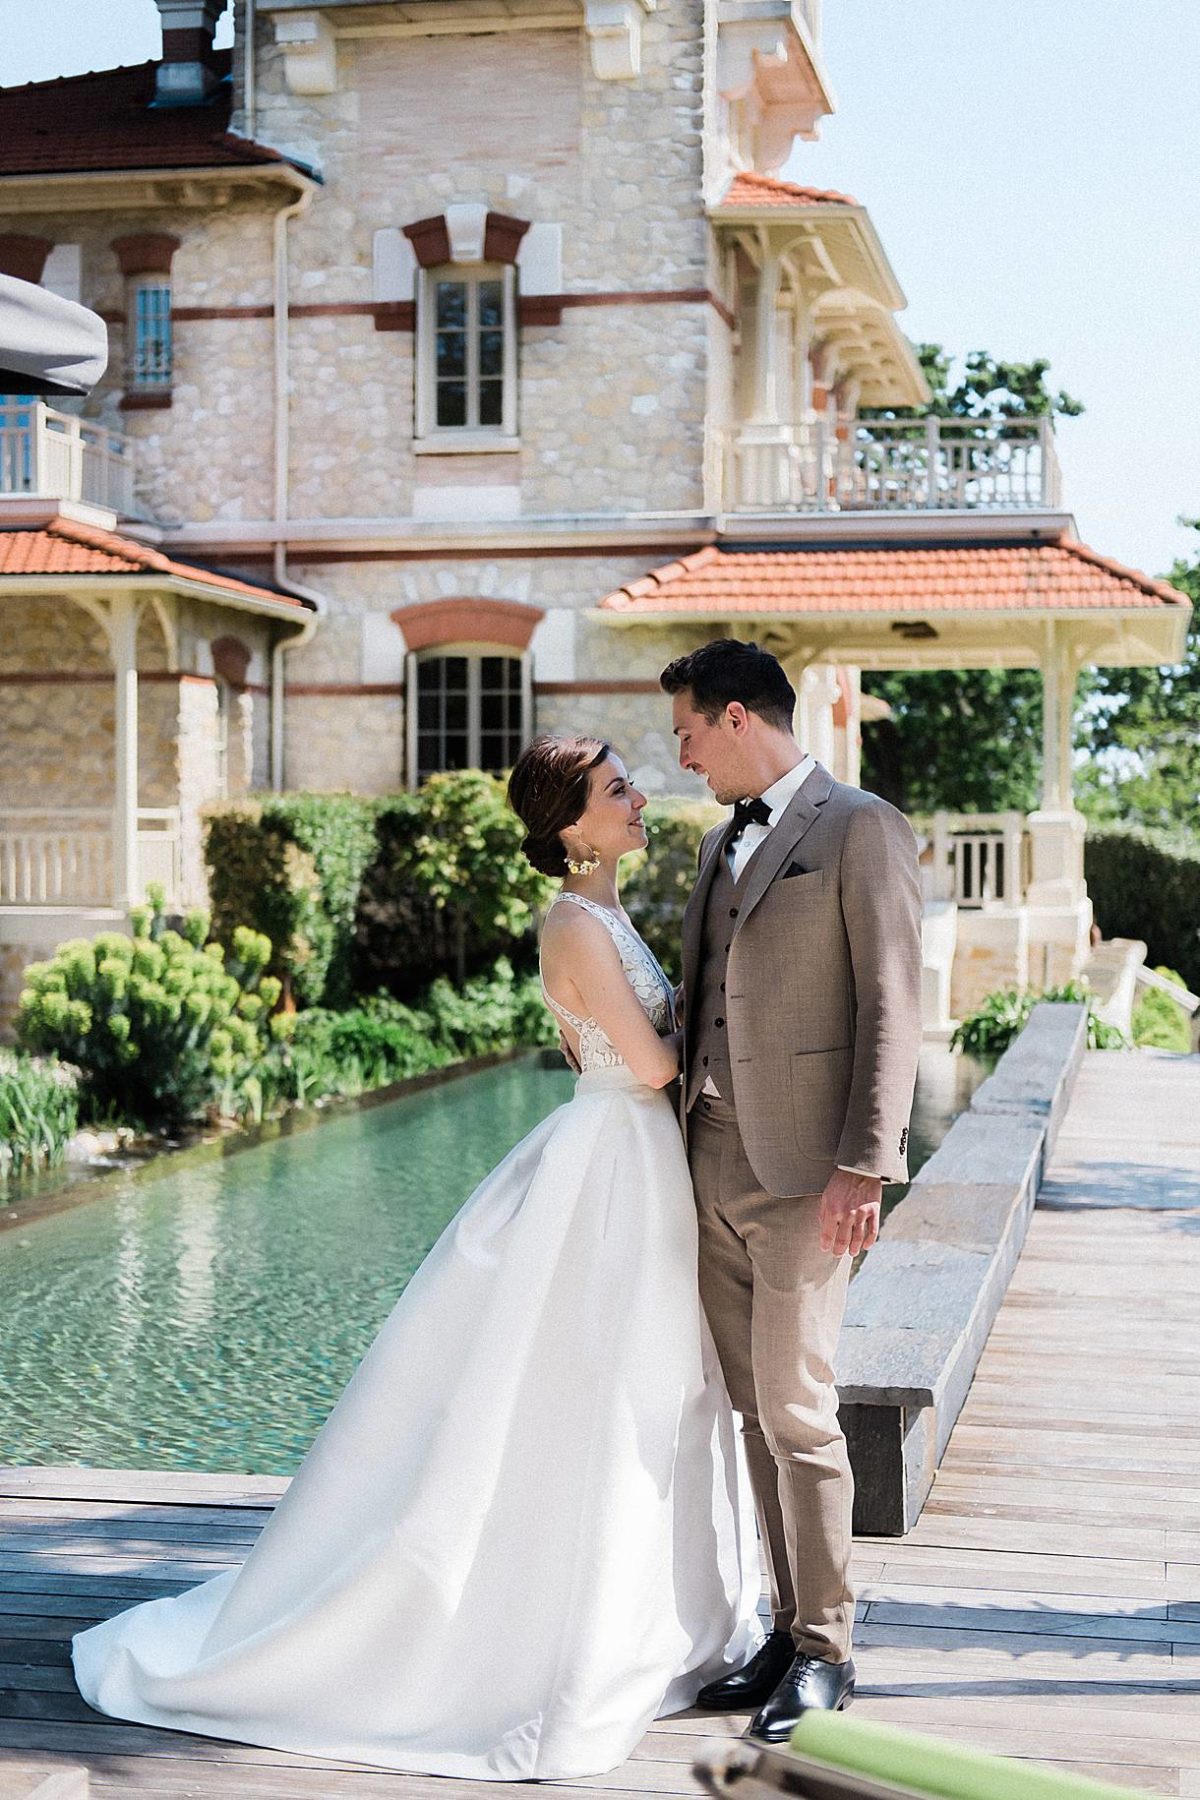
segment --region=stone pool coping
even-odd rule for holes
[[[902,1536],[918,1519],[1024,1242],[1030,1214],[1086,1048],[1088,1011],[1082,1005],[1043,1002],[1034,1007],[1026,1026],[973,1096],[881,1227],[880,1236],[851,1285],[836,1362],[840,1409],[856,1485],[854,1528],[858,1534]]]
[[[109,1166],[66,1165],[42,1175],[35,1192],[0,1201],[0,1233],[98,1199],[127,1183],[155,1180],[170,1168],[188,1167],[241,1153],[277,1139],[310,1130],[331,1118],[368,1110],[483,1071],[520,1060],[542,1058],[546,1053],[537,1047],[519,1046],[460,1061],[353,1096],[329,1098],[317,1105],[295,1107],[257,1125],[205,1132],[201,1136],[163,1145],[144,1155],[126,1153],[124,1160]]]

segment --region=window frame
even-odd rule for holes
[[[172,285],[170,275],[159,272],[145,272],[128,278],[126,292],[126,392],[131,394],[168,395],[172,389],[175,371]],[[165,359],[165,372],[148,377],[139,373],[139,347],[140,303],[141,295],[157,292],[165,295]]]
[[[518,447],[517,386],[517,308],[516,271],[512,264],[495,263],[463,264],[447,263],[418,270],[416,334],[415,435],[417,448],[456,449],[510,449]],[[436,336],[436,283],[450,278],[476,290],[483,281],[502,281],[503,336],[501,422],[497,427],[472,424],[449,426],[437,425]],[[479,399],[468,394],[468,414]]]
[[[484,658],[499,657],[520,664],[520,713],[518,754],[530,741],[534,732],[533,703],[533,661],[530,649],[520,650],[513,645],[474,640],[431,644],[405,655],[405,786],[414,792],[427,777],[419,774],[419,717],[418,670],[421,664],[449,657],[465,657],[468,661],[468,760],[464,766],[477,769],[480,765],[478,754],[482,729],[480,717],[480,667]]]

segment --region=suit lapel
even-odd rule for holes
[[[747,920],[790,855],[818,817],[834,786],[834,779],[819,762],[794,796],[783,815],[748,864],[739,887],[739,914],[735,928],[735,935],[743,929]]]

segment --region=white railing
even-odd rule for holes
[[[0,399],[0,494],[22,494],[91,502],[120,514],[131,515],[134,507],[134,470],[132,441],[123,434],[76,415],[59,411],[38,400]]]
[[[935,509],[1004,510],[1031,508],[1054,510],[1061,506],[1061,479],[1051,418],[988,422],[932,418],[909,421],[858,420],[836,428],[823,418],[794,424],[744,424],[724,432],[724,510],[899,511]]]
[[[935,813],[933,820],[933,861],[930,898],[951,900],[960,908],[976,910],[997,906],[1012,907],[1022,904],[1028,883],[1028,847],[1024,814],[1014,811],[997,814],[967,814]]]
[[[112,905],[115,897],[114,815],[106,809],[3,808],[0,812],[0,905],[43,906]],[[163,887],[168,907],[177,903],[180,891],[180,817],[178,808],[138,809],[139,890],[144,894],[147,884],[157,882]]]

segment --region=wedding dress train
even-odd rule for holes
[[[481,1779],[568,1778],[603,1772],[626,1759],[653,1718],[689,1705],[701,1685],[746,1660],[757,1646],[758,1563],[753,1522],[727,1398],[698,1302],[694,1203],[680,1134],[667,1095],[638,1083],[594,1021],[570,1019],[580,1035],[582,1071],[573,1099],[534,1129],[478,1187],[413,1276],[331,1413],[244,1563],[182,1594],[142,1603],[74,1637],[72,1654],[80,1692],[93,1708],[122,1719],[382,1767]],[[670,988],[647,948],[613,912],[565,894],[605,920],[642,1007],[661,1032],[670,1024]]]

